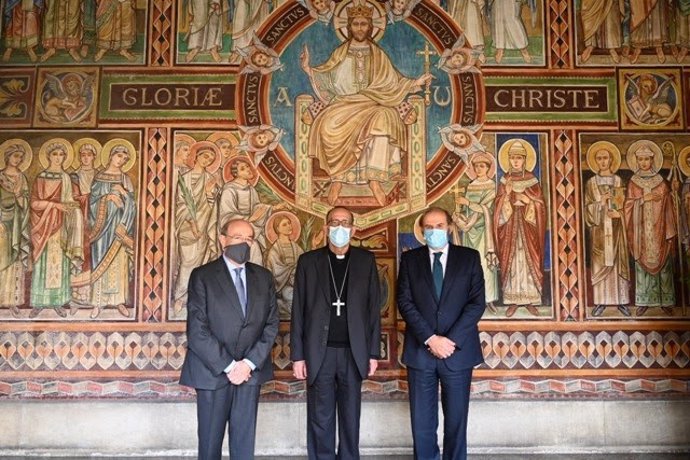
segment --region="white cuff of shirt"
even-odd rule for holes
[[[230,372],[234,367],[237,363],[238,362],[234,360],[223,370],[226,374]],[[241,360],[246,363],[253,372],[256,368],[256,365],[252,362],[249,360],[245,358],[245,359]]]
[[[434,334],[428,338],[424,343],[425,346],[428,345],[428,342],[437,335],[435,334]]]

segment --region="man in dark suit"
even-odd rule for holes
[[[187,341],[188,348],[181,374],[180,383],[195,388],[197,393],[198,438],[198,459],[220,460],[225,428],[228,423],[230,458],[245,460],[254,458],[256,419],[261,384],[272,378],[273,372],[270,354],[278,329],[279,322],[273,278],[270,272],[260,266],[247,262],[254,235],[252,226],[247,221],[236,219],[225,224],[219,236],[220,242],[224,249],[223,255],[218,259],[195,269],[191,274],[188,291]]]
[[[483,362],[477,325],[485,309],[484,281],[479,254],[476,250],[448,244],[448,235],[451,218],[445,209],[432,207],[425,211],[420,221],[428,245],[402,253],[398,281],[398,309],[406,323],[404,347],[402,361],[408,368],[409,395],[415,458],[419,460],[434,460],[440,458],[437,436],[438,416],[438,386],[440,381],[444,422],[443,459],[454,460],[467,459],[466,434],[470,386],[473,367]]]
[[[342,207],[335,207],[328,213],[324,230],[328,235],[328,246],[300,255],[297,266],[291,320],[291,356],[294,374],[297,379],[307,379],[307,441],[308,455],[311,460],[335,459],[335,417],[337,405],[339,442],[337,455],[340,460],[359,459],[359,426],[361,406],[361,386],[363,378],[374,375],[380,352],[380,298],[379,283],[374,255],[366,250],[350,246],[350,239],[354,233],[352,212]]]

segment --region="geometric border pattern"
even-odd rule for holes
[[[690,331],[614,331],[546,331],[480,332],[480,339],[486,362],[481,369],[502,370],[569,369],[686,369],[690,361]],[[185,355],[186,337],[183,332],[99,332],[29,331],[17,332],[0,332],[0,372],[79,371],[127,370],[147,373],[152,376],[161,371],[179,371]],[[278,340],[273,353],[289,355],[289,341]]]

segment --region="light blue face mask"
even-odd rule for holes
[[[348,245],[350,241],[350,237],[351,229],[340,226],[330,226],[329,229],[329,241],[336,247],[340,248],[344,247]]]
[[[433,249],[441,249],[448,244],[448,234],[447,230],[441,229],[424,229],[424,237],[429,247]]]

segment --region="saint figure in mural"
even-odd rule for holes
[[[670,31],[671,27],[669,3],[663,0],[630,0],[631,19],[630,30],[630,41],[633,51],[630,57],[631,64],[636,63],[641,53],[642,49],[651,48],[655,50],[657,57],[659,63],[665,63],[665,58],[663,46],[670,43]]]
[[[241,50],[250,46],[255,33],[259,28],[262,22],[270,13],[269,2],[262,0],[236,0],[234,8],[232,35],[232,53],[230,58],[230,62],[235,64],[241,61]]]
[[[622,179],[616,173],[621,163],[620,151],[611,142],[601,141],[593,144],[587,152],[587,161],[590,168],[595,174],[585,185],[584,220],[589,233],[589,255],[594,306],[592,316],[601,316],[607,307],[615,307],[626,317],[630,316],[629,308],[630,270],[629,270],[623,206],[624,202],[624,185]]]
[[[465,37],[472,49],[476,51],[479,61],[483,63],[485,59],[484,49],[485,45],[483,27],[483,12],[486,6],[486,0],[450,0],[449,5],[448,12],[462,29]]]
[[[177,246],[177,268],[173,296],[175,314],[181,312],[187,301],[187,288],[190,276],[193,269],[208,262],[217,256],[218,251],[217,242],[217,198],[220,187],[216,179],[215,173],[220,163],[220,154],[216,145],[208,141],[202,141],[195,144],[191,152],[190,162],[195,166],[178,177],[176,196],[175,223]]]
[[[97,6],[96,4],[97,0],[83,0],[83,20],[84,34],[80,54],[82,57],[86,57],[88,54],[89,47],[95,47],[96,41],[96,12]]]
[[[686,254],[690,253],[690,145],[681,150],[678,159],[678,165],[680,169],[685,177],[680,192],[680,216],[681,220],[680,224],[681,232],[681,241]]]
[[[2,57],[3,62],[9,61],[14,50],[19,49],[24,49],[32,62],[36,62],[38,58],[35,52],[35,47],[38,45],[40,33],[40,14],[43,4],[43,0],[5,0],[2,12],[5,51]]]
[[[675,44],[673,48],[673,53],[677,62],[681,62],[687,55],[690,48],[690,0],[676,0],[675,11],[674,10],[676,27],[675,33],[676,37]]]
[[[328,203],[335,204],[344,183],[368,185],[376,201],[381,205],[386,205],[386,196],[381,183],[389,181],[401,171],[401,156],[407,144],[407,130],[397,108],[405,102],[408,95],[419,91],[433,78],[429,72],[416,79],[406,78],[395,68],[383,49],[372,40],[373,22],[373,8],[361,3],[347,8],[347,40],[332,52],[331,56],[321,65],[311,67],[309,49],[305,46],[301,55],[301,67],[308,75],[314,92],[319,100],[326,105],[315,117],[310,128],[308,146],[309,154],[317,159],[321,168],[330,176],[332,181],[328,193]]]
[[[129,61],[135,60],[135,56],[130,51],[134,44],[136,39],[136,27],[135,0],[97,0],[96,21],[96,45],[98,49],[94,57],[94,61],[100,61],[108,50],[118,53]]]
[[[79,53],[82,44],[84,32],[83,25],[83,17],[82,0],[64,0],[60,1],[48,0],[45,5],[45,9],[43,19],[42,44],[45,51],[40,58],[41,62],[44,62],[56,54],[57,50],[67,50],[72,59],[79,63],[82,59]]]
[[[628,166],[635,172],[627,186],[625,205],[625,218],[629,250],[634,260],[635,270],[635,301],[637,316],[641,316],[651,307],[661,307],[666,314],[672,315],[675,302],[675,292],[672,263],[677,233],[676,219],[670,185],[659,173],[663,163],[663,156],[658,146],[650,141],[642,140],[634,143],[629,147],[627,154]]]
[[[622,24],[624,11],[623,10],[623,3],[618,0],[582,0],[580,9],[584,43],[585,48],[582,53],[581,58],[582,62],[586,62],[591,56],[592,52],[596,49],[600,49],[607,50],[615,63],[620,63],[620,56],[617,50],[623,46],[623,33]]]
[[[30,254],[29,213],[29,188],[27,179],[24,172],[30,164],[32,157],[31,150],[22,142],[15,143],[11,141],[3,143],[0,160],[0,308],[9,308],[14,316],[19,316],[19,306],[25,303],[25,275],[28,271]]]
[[[192,146],[195,142],[194,138],[184,135],[176,135],[175,138],[174,157],[173,161],[174,167],[178,174],[183,174],[189,170],[188,161]]]
[[[496,172],[495,159],[491,154],[484,152],[472,154],[468,173],[473,179],[467,186],[464,196],[459,194],[456,198],[456,209],[452,216],[453,221],[462,235],[460,244],[478,250],[481,256],[481,262],[485,283],[485,299],[488,310],[492,313],[497,313],[495,303],[498,299],[498,261],[495,247],[493,225],[494,205],[496,197],[496,184],[494,180]]]
[[[258,180],[258,175],[249,157],[243,155],[232,158],[225,166],[225,177],[228,181],[224,186],[221,192],[219,203],[218,220],[220,230],[226,222],[232,219],[246,219],[254,229],[254,243],[251,247],[250,261],[261,265],[263,261],[263,252],[267,247],[264,231],[266,223],[272,212],[284,209],[287,205],[283,202],[273,206],[261,202],[255,187]]]
[[[107,142],[102,151],[104,170],[97,174],[91,188],[89,216],[92,268],[92,284],[91,303],[93,307],[91,318],[97,318],[103,307],[115,307],[122,316],[129,317],[130,313],[127,307],[131,305],[130,292],[133,266],[136,211],[135,191],[132,181],[126,173],[133,165],[136,159],[136,153],[132,145],[116,139]]]
[[[495,59],[497,63],[501,63],[503,59],[505,50],[519,50],[525,62],[529,64],[532,60],[528,50],[528,36],[521,16],[523,0],[494,0],[491,3],[491,32],[493,41],[493,45],[496,49]],[[533,1],[529,3],[532,8],[532,14],[536,15],[536,5]]]
[[[90,275],[91,265],[90,242],[89,238],[90,230],[88,225],[89,205],[91,186],[98,171],[97,166],[102,147],[96,139],[83,138],[74,143],[74,149],[78,155],[74,162],[77,166],[75,171],[71,173],[72,182],[76,185],[77,193],[76,199],[82,212],[84,225],[84,260],[81,273]],[[72,296],[73,302],[70,309],[71,314],[76,313],[77,305],[89,305],[91,296],[90,278],[78,280],[73,278],[72,283]]]
[[[187,13],[189,20],[189,30],[186,36],[187,46],[188,51],[184,61],[188,62],[192,62],[199,53],[209,53],[212,59],[216,62],[220,62],[222,58],[219,53],[222,49],[223,43],[223,35],[225,28],[225,20],[223,8],[223,3],[219,0],[190,0],[187,5]]]
[[[71,275],[80,273],[83,266],[83,257],[84,227],[83,216],[77,200],[78,192],[64,166],[72,163],[74,153],[71,146],[66,140],[51,140],[42,146],[39,153],[39,158],[45,169],[39,173],[34,182],[31,194],[30,217],[33,268],[30,304],[34,307],[28,317],[36,317],[43,309],[52,308],[61,318],[66,316],[65,306],[71,301]]]
[[[293,213],[286,211],[276,212],[268,221],[266,231],[268,239],[271,243],[265,258],[265,267],[273,273],[276,286],[276,297],[280,318],[286,320],[290,319],[293,296],[294,280],[297,260],[304,251],[296,242],[301,230],[299,221]]]
[[[536,152],[530,143],[520,139],[514,139],[506,142],[500,149],[501,166],[505,173],[500,182],[496,199],[494,218],[498,253],[503,303],[508,306],[505,316],[512,317],[519,307],[524,307],[533,315],[537,316],[539,312],[536,306],[541,304],[541,298],[543,287],[543,267],[546,224],[546,208],[542,189],[538,179],[532,172],[536,164]]]

